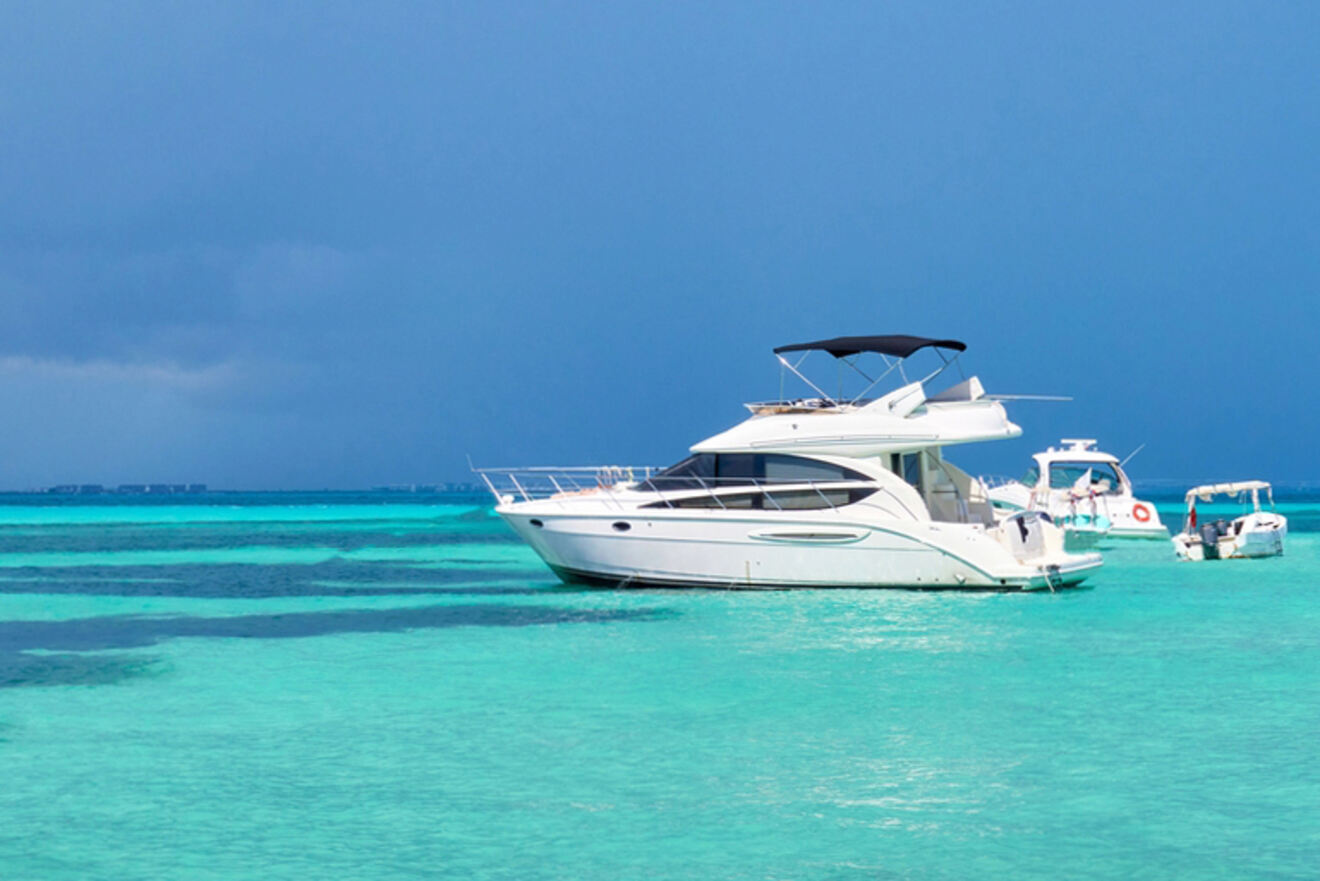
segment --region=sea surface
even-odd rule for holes
[[[576,879],[1295,879],[1320,877],[1320,495],[1292,494],[1279,507],[1292,521],[1284,558],[1178,564],[1167,541],[1114,543],[1091,587],[1053,594],[886,591],[605,591],[563,587],[492,513],[485,497],[334,494],[215,494],[171,501],[0,496],[0,879]],[[1177,502],[1160,504],[1167,523],[1180,522]]]

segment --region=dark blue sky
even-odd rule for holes
[[[739,402],[778,392],[774,344],[840,334],[905,332],[967,339],[966,365],[993,391],[1073,394],[1075,403],[1013,407],[1025,439],[949,452],[977,470],[1020,472],[1028,452],[1069,433],[1096,436],[1118,453],[1150,443],[1133,465],[1138,477],[1317,479],[1311,446],[1320,423],[1315,329],[1320,310],[1320,8],[1313,4],[944,4],[129,3],[44,2],[0,7],[0,408],[0,487],[75,481],[203,481],[226,487],[306,488],[465,479],[465,452],[486,464],[665,462],[744,415]]]

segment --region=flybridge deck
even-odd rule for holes
[[[985,397],[984,390],[974,377],[939,394],[927,397],[920,386],[946,370],[967,347],[962,341],[903,335],[846,336],[781,346],[773,350],[781,365],[817,392],[820,396],[745,403],[754,415],[855,413],[894,394],[883,397],[864,396],[894,370],[915,393],[901,396],[923,404],[975,400]],[[509,498],[527,500],[591,494],[603,489],[652,484],[651,478],[662,469],[652,466],[600,466],[590,467],[473,468],[497,499]],[[826,352],[866,380],[867,384],[860,394],[850,397],[829,395],[799,370],[804,360],[812,352]],[[915,382],[908,380],[903,362],[924,348],[937,352],[942,363],[937,369]],[[883,358],[884,370],[873,377],[856,364],[856,355],[875,354]],[[708,478],[710,491],[722,488],[718,479]],[[784,353],[804,353],[792,364]],[[954,352],[952,359],[943,353]]]
[[[850,336],[779,346],[773,350],[782,367],[793,374],[817,393],[818,397],[787,399],[782,395],[782,376],[780,400],[753,402],[746,405],[754,413],[837,411],[865,406],[876,399],[865,396],[891,373],[897,370],[904,383],[910,383],[903,365],[905,361],[918,351],[929,348],[938,354],[942,363],[936,370],[919,380],[923,384],[938,375],[954,363],[958,355],[946,358],[944,351],[960,353],[966,350],[966,344],[956,340],[927,338],[906,335]],[[841,393],[832,396],[809,378],[799,369],[810,354],[817,351],[826,352],[867,381],[867,385],[856,395],[846,396]],[[858,366],[856,357],[867,352],[880,355],[885,369],[873,377]],[[792,364],[783,354],[795,352],[804,353]]]
[[[1004,401],[1013,400],[1068,401],[1068,397],[1040,395],[988,395],[975,376],[934,395],[925,395],[924,386],[957,363],[958,356],[967,349],[966,344],[958,340],[929,338],[907,335],[878,335],[874,336],[850,336],[779,346],[773,350],[785,373],[791,373],[815,392],[815,396],[788,398],[782,393],[784,376],[781,374],[781,395],[777,400],[748,402],[744,405],[755,415],[847,413],[862,409],[876,402],[893,395],[867,397],[885,378],[896,370],[904,386],[921,389],[921,402],[936,404],[983,400]],[[812,352],[826,352],[863,379],[867,384],[857,394],[829,393],[799,369]],[[932,350],[941,360],[937,368],[915,380],[909,378],[905,366],[908,359],[924,349]],[[859,366],[858,359],[862,354],[876,354],[881,360],[883,369],[874,377]],[[783,355],[798,352],[804,353],[792,363]]]
[[[951,366],[967,346],[961,341],[902,335],[839,337],[777,347],[774,351],[785,372],[797,376],[816,393],[810,396],[747,403],[753,418],[692,447],[692,452],[799,452],[809,455],[861,456],[941,445],[1016,436],[1021,430],[1009,423],[996,402],[1008,396],[989,396],[975,376],[935,394],[927,394],[925,384]],[[660,469],[649,466],[601,466],[582,468],[474,468],[497,498],[527,499],[585,494],[600,489],[644,483]],[[812,352],[825,352],[865,381],[865,387],[855,395],[830,395],[798,369]],[[934,351],[941,361],[936,369],[917,380],[909,379],[904,364],[911,356],[926,349]],[[878,397],[868,395],[882,380],[896,372],[904,383]],[[883,361],[883,370],[869,372],[856,362],[864,354],[878,355]],[[798,352],[803,355],[792,363],[784,354]],[[793,417],[809,417],[799,425]]]

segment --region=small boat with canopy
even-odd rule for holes
[[[1244,481],[1194,487],[1186,493],[1187,510],[1183,531],[1172,538],[1179,559],[1197,561],[1217,559],[1270,557],[1282,555],[1284,539],[1287,533],[1287,519],[1275,511],[1271,484],[1263,481]],[[1197,502],[1209,504],[1219,497],[1235,500],[1247,510],[1235,519],[1198,517]],[[1266,495],[1268,510],[1262,510],[1261,493]]]

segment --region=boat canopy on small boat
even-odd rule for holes
[[[1259,494],[1262,489],[1266,492],[1269,505],[1273,505],[1272,485],[1266,481],[1253,480],[1200,486],[1189,489],[1184,499],[1189,505],[1193,505],[1196,499],[1209,503],[1218,495],[1237,497],[1244,497],[1246,493],[1251,492],[1254,505],[1259,506]]]
[[[1179,559],[1199,561],[1212,559],[1245,558],[1277,556],[1283,554],[1283,540],[1287,532],[1287,519],[1275,511],[1271,483],[1257,480],[1196,486],[1187,491],[1185,498],[1187,509],[1183,531],[1172,538]],[[1224,518],[1203,520],[1198,517],[1197,502],[1209,503],[1222,496],[1249,507],[1247,513],[1232,520]],[[1269,510],[1262,510],[1261,491],[1266,495]]]

